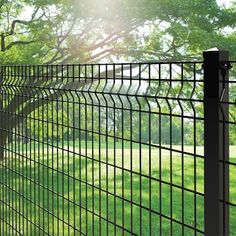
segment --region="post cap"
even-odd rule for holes
[[[221,51],[219,48],[215,47],[207,50],[203,50],[206,52],[217,51]]]
[[[203,56],[204,58],[210,56],[218,56],[220,61],[224,60],[228,60],[229,56],[229,52],[228,50],[220,49],[216,47],[206,50],[203,51]]]

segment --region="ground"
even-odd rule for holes
[[[204,165],[204,159],[200,157],[203,153],[203,147],[199,147],[195,150],[189,146],[184,147],[185,153],[194,153],[198,155],[183,155],[177,151],[183,149],[180,145],[171,147],[176,151],[169,151],[167,146],[162,149],[133,144],[130,150],[130,143],[102,143],[80,142],[73,144],[54,144],[54,148],[47,146],[39,146],[33,143],[22,146],[17,152],[19,154],[9,153],[8,159],[0,163],[0,178],[2,186],[0,191],[1,201],[0,209],[2,218],[14,227],[20,233],[24,235],[38,235],[44,233],[51,235],[107,235],[130,235],[130,231],[135,235],[159,235],[159,231],[164,235],[181,235],[183,231],[185,235],[194,235],[194,226],[199,231],[196,235],[201,235],[204,230],[204,199],[203,195],[204,189],[203,173]],[[236,203],[236,171],[234,166],[230,166],[230,202]],[[231,235],[236,235],[236,210],[232,207],[230,211],[230,225]],[[4,223],[3,235],[12,235],[12,231]],[[232,156],[236,151],[236,147],[231,147],[231,161],[236,162],[236,157]]]

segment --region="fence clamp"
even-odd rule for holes
[[[229,70],[233,67],[230,63],[229,61],[223,61],[225,62],[220,62],[220,68],[222,75],[222,76],[226,76],[227,69],[228,70]]]

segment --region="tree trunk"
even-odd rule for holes
[[[5,122],[4,123],[5,118],[4,120],[5,117],[3,109],[3,100],[4,99],[0,98],[0,160],[3,160],[4,156],[4,151],[7,139],[6,131],[3,129],[6,128],[4,124]]]
[[[0,160],[3,160],[4,158],[4,153],[7,137],[6,139],[6,135],[4,135],[2,130],[1,129],[0,138]]]
[[[12,128],[9,124],[9,121],[6,119],[10,119],[10,117],[5,115],[7,114],[5,112],[0,111],[0,160],[3,160],[5,156],[4,157],[4,152],[6,148],[6,146],[9,140],[9,137],[12,135],[11,130],[12,132]]]
[[[3,93],[1,93],[0,96],[0,160],[3,160],[4,156],[4,151],[7,140],[6,130],[5,132],[4,128],[6,128],[4,124],[5,122],[5,116],[3,102]],[[0,76],[1,81],[3,81],[4,67],[1,67]],[[2,37],[2,42],[1,42],[2,44],[4,39]],[[2,91],[2,89],[0,86],[1,90],[0,91]],[[0,85],[1,87],[1,83]]]
[[[6,129],[5,123],[7,122],[4,122],[4,113],[0,111],[0,159],[1,161],[4,157],[4,152],[5,146],[7,142],[7,132],[3,129]]]

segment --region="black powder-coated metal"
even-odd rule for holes
[[[233,187],[229,174],[236,165],[233,158],[229,156],[229,147],[228,130],[234,130],[236,122],[229,114],[234,111],[235,101],[234,88],[235,84],[234,69],[228,73],[229,62],[218,65],[220,61],[228,61],[227,54],[219,52],[204,52],[204,75],[202,67],[203,62],[176,62],[58,65],[0,66],[1,83],[0,90],[0,186],[0,235],[200,235],[223,232],[227,234],[233,231],[232,221],[236,204],[230,193]],[[205,159],[202,146],[205,145]]]
[[[228,120],[228,113],[229,111],[227,103],[220,107],[220,101],[228,101],[229,97],[228,86],[228,72],[222,67],[229,59],[229,52],[215,49],[213,50],[205,51],[203,55],[204,57],[204,136],[205,144],[204,148],[205,152],[204,163],[205,183],[205,203],[205,235],[229,235],[229,215],[228,206],[224,203],[229,200],[229,169],[225,162],[229,161],[229,134],[227,124],[224,123]],[[225,121],[221,124],[220,119],[221,120]],[[224,201],[220,204],[220,199]]]

